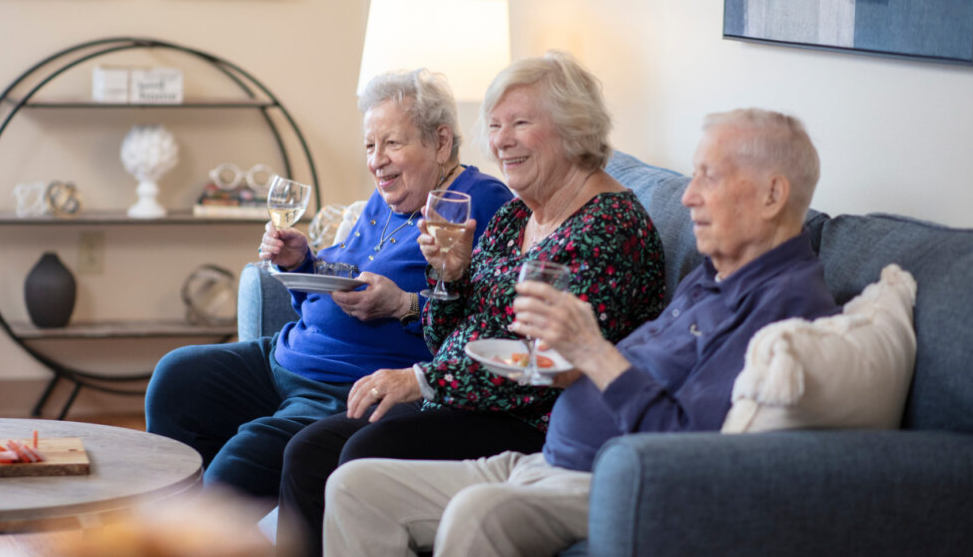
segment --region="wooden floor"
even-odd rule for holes
[[[0,557],[56,557],[61,554],[57,548],[78,544],[81,537],[81,530],[65,530],[42,533],[7,535],[0,534]],[[69,417],[68,420],[116,426],[145,431],[145,417],[140,414],[112,414],[96,416]]]

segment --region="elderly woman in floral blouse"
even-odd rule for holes
[[[547,260],[567,264],[572,275],[568,290],[596,308],[603,336],[614,343],[661,310],[664,291],[662,245],[650,219],[634,194],[603,171],[611,152],[607,139],[611,124],[597,79],[566,54],[550,53],[542,57],[517,61],[498,75],[489,88],[479,116],[491,153],[518,198],[498,210],[476,246],[471,245],[475,223],[468,223],[465,243],[443,252],[421,222],[420,247],[429,264],[426,275],[432,286],[435,270],[444,268],[448,289],[461,295],[456,301],[427,301],[424,317],[426,339],[435,356],[410,368],[380,370],[357,381],[349,395],[348,416],[335,416],[308,427],[287,446],[281,492],[281,511],[284,522],[304,526],[309,554],[320,554],[324,483],[338,463],[364,457],[458,460],[492,455],[508,450],[530,453],[541,450],[551,409],[560,391],[556,388],[530,386],[492,374],[463,352],[466,344],[475,339],[519,337],[510,332],[518,271],[526,261]],[[407,404],[422,400],[420,413]]]

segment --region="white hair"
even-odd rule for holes
[[[782,173],[791,183],[791,200],[795,209],[800,209],[802,216],[810,206],[814,191],[820,176],[820,158],[803,124],[798,118],[777,112],[754,108],[748,108],[707,115],[704,120],[703,131],[722,126],[744,129],[750,132],[748,138],[740,143],[735,154],[738,162],[757,169]]]
[[[583,168],[590,170],[604,168],[612,152],[608,139],[612,125],[611,118],[603,98],[601,82],[569,54],[557,51],[550,51],[543,56],[523,59],[514,62],[497,75],[488,88],[481,106],[478,126],[481,142],[487,144],[489,114],[510,88],[538,83],[543,84],[544,103],[562,140],[564,150],[569,160]]]
[[[376,106],[390,100],[402,105],[407,100],[412,100],[411,106],[407,107],[407,112],[419,133],[424,145],[438,145],[438,127],[445,125],[452,131],[453,141],[450,159],[457,158],[462,140],[458,127],[457,109],[453,94],[445,78],[442,74],[432,72],[424,68],[410,71],[394,71],[381,74],[370,80],[358,101],[358,109],[364,113]]]

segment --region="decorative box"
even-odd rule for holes
[[[99,65],[94,68],[92,76],[92,97],[96,102],[111,103],[127,103],[129,99],[129,69],[125,67]]]
[[[129,102],[134,103],[181,104],[183,100],[183,74],[181,70],[176,68],[152,67],[154,68],[133,68],[130,72]]]

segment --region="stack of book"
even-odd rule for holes
[[[251,191],[243,185],[240,189],[246,189],[242,193],[235,190],[228,191],[217,188],[209,183],[193,208],[194,217],[257,220],[268,220],[269,216],[266,199],[253,196]]]

